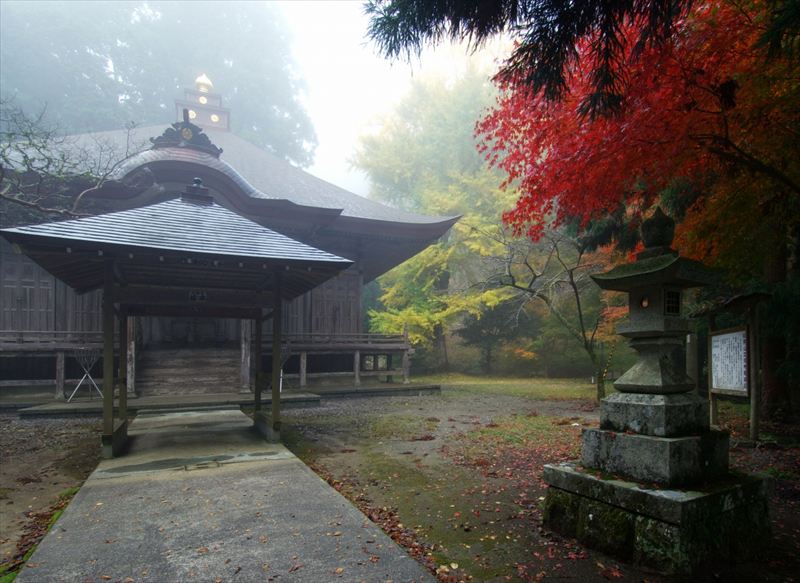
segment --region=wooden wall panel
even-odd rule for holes
[[[54,278],[24,255],[16,254],[7,242],[0,239],[0,330],[33,331],[99,331],[101,326],[102,291],[78,295],[70,288]],[[357,333],[361,331],[361,297],[362,277],[356,269],[350,269],[308,293],[284,305],[282,312],[283,331],[288,334],[318,333],[322,334]],[[239,342],[239,322],[235,320],[222,320],[191,322],[186,318],[162,318],[146,317],[141,320],[142,341],[147,345],[167,342],[186,341],[190,338],[202,341],[220,340],[234,342]],[[264,328],[264,334],[271,334],[271,324],[268,320]]]
[[[55,305],[54,278],[25,256],[15,253],[7,242],[3,241],[0,247],[0,302],[0,329],[19,331],[52,331],[54,327]]]
[[[348,270],[311,291],[312,306],[311,332],[325,334],[360,333],[361,277],[357,270]]]

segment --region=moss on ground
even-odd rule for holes
[[[441,384],[444,389],[453,389],[461,392],[504,395],[508,396],[527,397],[534,399],[561,400],[579,399],[594,400],[596,395],[596,389],[594,385],[583,379],[511,378],[483,377],[460,374],[417,376],[414,382],[421,383]],[[607,383],[607,395],[614,392],[612,385]]]

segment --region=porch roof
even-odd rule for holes
[[[120,302],[123,298],[136,305],[136,289],[142,292],[141,304],[165,304],[172,290],[174,305],[187,304],[188,296],[179,290],[193,289],[193,300],[207,305],[228,304],[232,307],[238,302],[228,295],[223,303],[220,293],[224,291],[249,292],[239,305],[270,305],[272,291],[279,288],[282,299],[292,299],[312,289],[351,265],[351,261],[295,240],[251,221],[213,202],[209,196],[194,195],[191,186],[181,198],[139,208],[84,218],[0,230],[3,237],[21,247],[23,252],[52,274],[82,293],[104,286],[104,270],[107,263],[113,263],[114,283],[119,290]],[[152,292],[155,287],[165,288],[164,292]]]

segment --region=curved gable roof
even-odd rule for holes
[[[341,210],[342,217],[416,225],[442,225],[441,235],[453,224],[458,217],[427,216],[400,210],[363,197],[332,184],[286,162],[230,132],[203,127],[203,131],[223,152],[219,158],[197,151],[190,151],[192,160],[221,171],[235,181],[250,198],[276,200],[286,200],[304,206]],[[149,138],[160,135],[164,131],[164,126],[145,126],[132,130],[130,137],[125,129],[73,136],[78,145],[89,146],[93,143],[105,143],[123,148],[127,142],[149,144]],[[161,160],[184,160],[183,148],[163,148],[155,150],[147,150],[131,156],[114,175],[119,178],[150,162]]]

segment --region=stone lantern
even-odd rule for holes
[[[641,227],[645,248],[633,262],[592,277],[602,289],[626,292],[629,296],[629,320],[616,331],[629,339],[638,356],[637,362],[613,384],[617,392],[602,400],[600,407],[600,427],[583,430],[581,461],[545,466],[544,479],[550,485],[545,502],[544,522],[552,528],[614,555],[668,572],[688,573],[701,564],[719,557],[742,556],[764,541],[769,531],[764,480],[751,477],[732,477],[728,472],[728,433],[710,430],[707,401],[694,391],[694,382],[686,375],[684,339],[688,331],[688,321],[682,317],[682,290],[710,283],[710,272],[699,262],[680,257],[671,247],[675,223],[659,209]]]
[[[645,250],[638,254],[635,263],[619,266],[606,273],[593,276],[594,281],[603,289],[629,293],[629,321],[617,327],[617,333],[630,339],[631,346],[638,354],[638,361],[613,384],[617,392],[602,402],[600,429],[587,430],[583,437],[582,464],[610,472],[621,472],[629,477],[670,485],[684,485],[727,472],[728,458],[728,434],[710,431],[707,401],[694,392],[694,383],[686,374],[684,339],[689,330],[687,320],[682,317],[682,291],[687,288],[702,286],[710,282],[710,274],[701,263],[681,257],[670,248],[675,223],[658,208],[653,216],[642,224],[642,234]],[[664,455],[652,456],[656,450]]]

